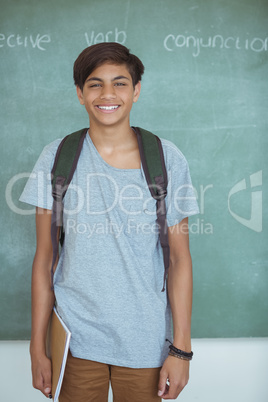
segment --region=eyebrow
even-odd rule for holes
[[[87,82],[92,81],[96,81],[103,82],[103,80],[97,77],[92,77],[90,78],[89,78],[85,81]],[[115,77],[111,80],[114,81],[122,79],[126,79],[130,81],[131,80],[127,77],[122,75],[120,76]]]

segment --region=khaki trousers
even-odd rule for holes
[[[113,394],[113,402],[161,402],[161,398],[157,396],[160,368],[138,369],[129,368],[110,365],[82,359],[75,358],[69,353],[67,360],[66,368],[61,391],[59,402],[108,402],[109,383],[111,383]]]

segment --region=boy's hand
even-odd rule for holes
[[[47,397],[51,399],[52,386],[51,375],[52,370],[51,367],[51,360],[45,355],[38,357],[37,357],[33,355],[31,356],[32,366],[32,377],[33,387],[39,390]]]
[[[160,376],[158,388],[158,396],[164,399],[176,399],[180,393],[187,384],[189,379],[189,362],[169,355],[167,359],[166,359],[160,372]],[[166,384],[168,379],[169,384],[170,385]]]

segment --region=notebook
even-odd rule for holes
[[[69,348],[71,336],[71,333],[59,315],[55,307],[54,306],[48,330],[47,343],[47,355],[51,358],[52,362],[52,393],[53,401],[57,402],[59,397],[63,379],[66,364]]]

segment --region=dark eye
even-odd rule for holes
[[[127,84],[120,82],[116,83],[115,82],[115,86],[124,86]]]

